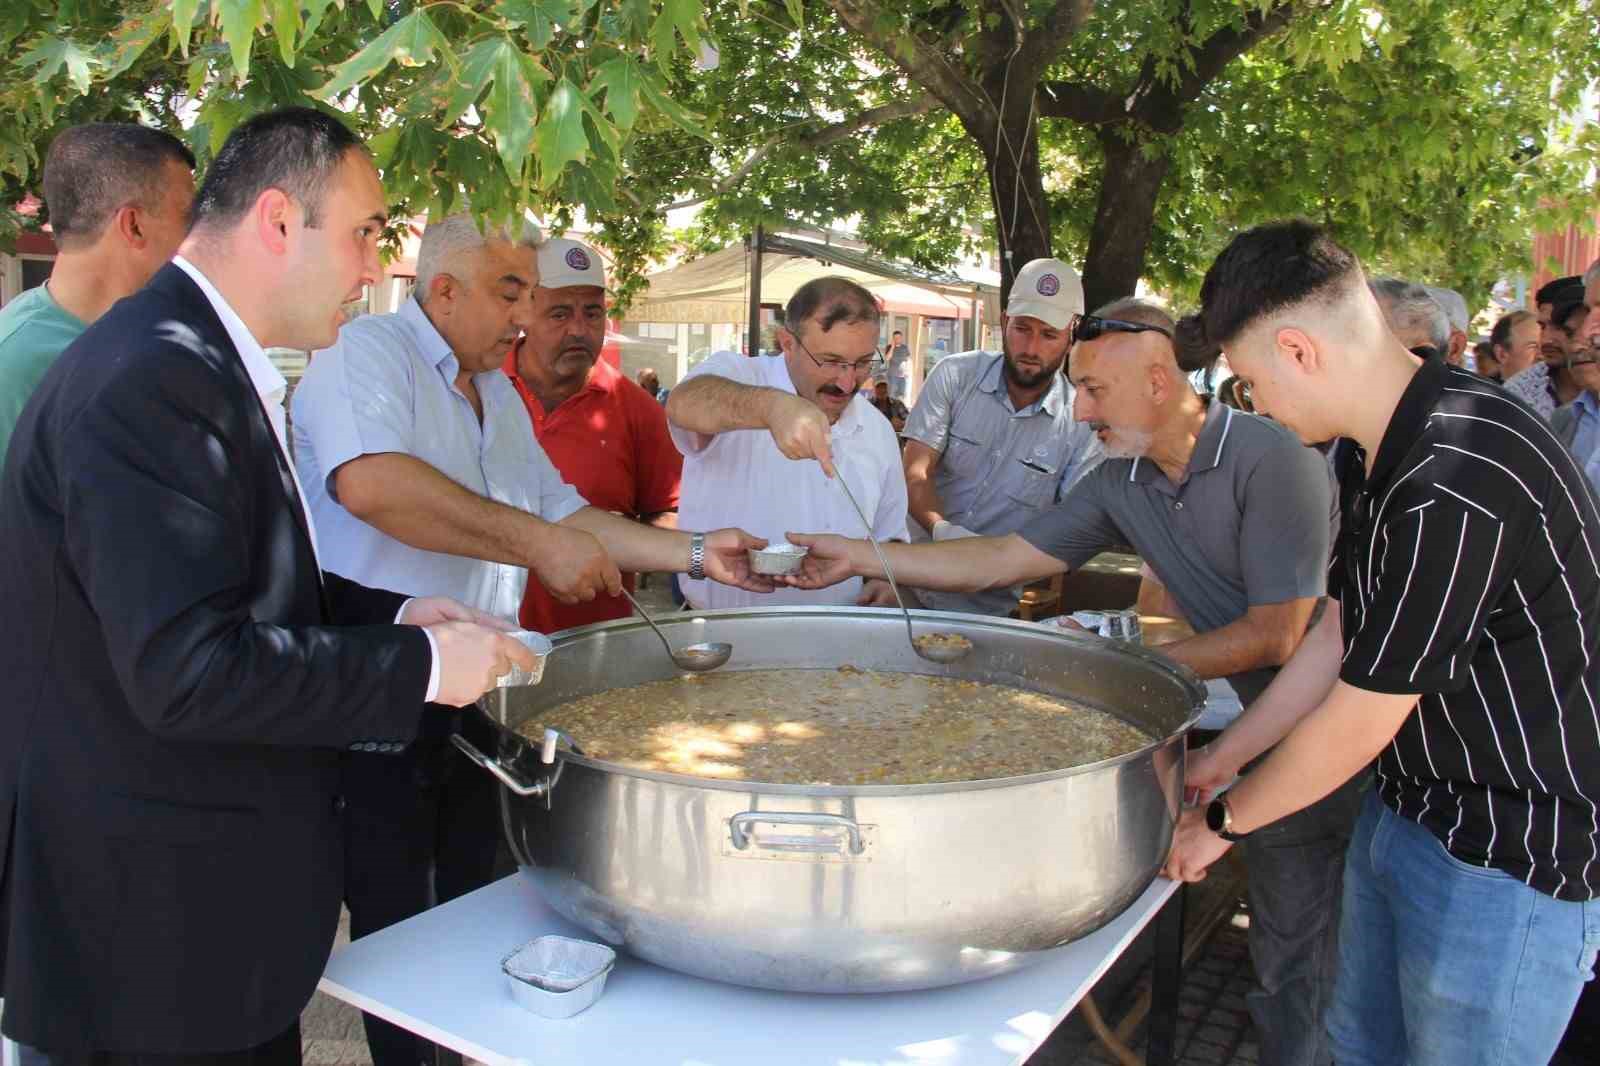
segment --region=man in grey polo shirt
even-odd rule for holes
[[[1197,634],[1160,649],[1204,678],[1226,677],[1246,704],[1256,697],[1297,647],[1322,604],[1335,500],[1327,462],[1278,424],[1200,398],[1175,361],[1171,317],[1153,305],[1122,300],[1073,323],[1074,414],[1096,433],[1107,456],[1059,505],[1046,508],[1008,536],[963,538],[934,544],[883,545],[898,578],[919,587],[973,592],[1044,578],[1082,564],[1117,542],[1132,544],[1178,603]],[[1359,782],[1353,782],[1320,803],[1251,836],[1243,846],[1250,873],[1251,947],[1258,985],[1249,996],[1264,1063],[1315,1066],[1329,1062],[1322,1016],[1332,992],[1343,858],[1356,811]],[[814,588],[851,576],[882,576],[871,547],[860,540],[790,533],[791,541],[812,546],[803,571],[792,583]]]
[[[926,381],[903,432],[906,442],[903,457],[913,538],[943,540],[974,535],[999,536],[1014,532],[1065,495],[1069,487],[1101,458],[1101,448],[1089,426],[1072,418],[1072,390],[1061,373],[1069,347],[1068,326],[1083,310],[1082,284],[1074,269],[1059,260],[1046,258],[1029,261],[1017,275],[1003,320],[1003,352],[971,351],[942,359]],[[1003,588],[968,594],[918,589],[922,602],[930,608],[1004,616],[1016,605],[1016,595]]]

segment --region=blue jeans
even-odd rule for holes
[[[1329,1017],[1329,1034],[1339,1066],[1535,1066],[1552,1058],[1600,948],[1600,903],[1557,900],[1498,870],[1470,866],[1450,856],[1432,832],[1386,808],[1373,790],[1367,797],[1351,843],[1345,869],[1339,976]]]
[[[1324,799],[1246,836],[1240,846],[1248,872],[1250,913],[1249,944],[1256,984],[1245,998],[1256,1029],[1262,1066],[1326,1066],[1331,1060],[1326,1035],[1326,1012],[1331,1002],[1337,969],[1337,946],[1344,861],[1369,774],[1364,770]]]

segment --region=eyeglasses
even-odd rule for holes
[[[883,359],[875,355],[869,356],[850,362],[834,357],[819,359],[813,355],[796,334],[791,332],[790,335],[803,352],[824,372],[833,376],[848,371],[857,377],[872,376],[884,367]]]
[[[1077,314],[1068,326],[1069,344],[1074,344],[1081,341],[1092,341],[1110,332],[1127,333],[1157,332],[1171,339],[1173,335],[1171,331],[1161,326],[1084,314]]]

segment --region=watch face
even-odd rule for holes
[[[1212,832],[1221,833],[1226,825],[1226,808],[1220,798],[1211,800],[1206,809],[1205,820],[1208,827]]]

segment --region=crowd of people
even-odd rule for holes
[[[1239,234],[1207,272],[1198,312],[1179,319],[1151,301],[1125,298],[1089,312],[1072,266],[1048,257],[1021,266],[1006,301],[1001,347],[942,358],[908,409],[910,352],[870,291],[837,276],[806,283],[787,302],[771,356],[715,353],[666,391],[652,370],[631,381],[602,357],[608,288],[602,259],[583,243],[446,215],[422,231],[414,292],[396,312],[343,320],[340,307],[378,277],[384,194],[368,149],[328,114],[292,108],[253,117],[229,136],[196,192],[192,157],[176,138],[136,126],[96,123],[58,136],[45,162],[44,193],[60,254],[49,281],[0,309],[0,626],[13,697],[0,712],[0,978],[6,1033],[55,1063],[298,1063],[298,1019],[325,962],[341,903],[359,937],[489,882],[497,867],[496,786],[448,743],[455,715],[528,657],[512,626],[548,632],[629,615],[632,575],[668,571],[691,609],[780,604],[894,604],[868,531],[925,608],[1007,615],[1021,585],[1079,568],[1100,552],[1129,544],[1190,634],[1162,653],[1237,692],[1245,712],[1192,751],[1168,875],[1194,881],[1236,843],[1249,870],[1254,1019],[1264,1064],[1547,1062],[1600,951],[1600,545],[1599,267],[1539,290],[1536,312],[1505,315],[1468,371],[1470,316],[1458,293],[1366,274],[1357,259],[1311,223],[1274,223]],[[367,1017],[374,1066],[411,1066],[432,1049],[413,1034]],[[774,580],[750,573],[745,550],[783,539],[810,549],[799,574]],[[266,347],[314,352],[290,405]],[[1192,375],[1225,355],[1233,376],[1207,396]]]

